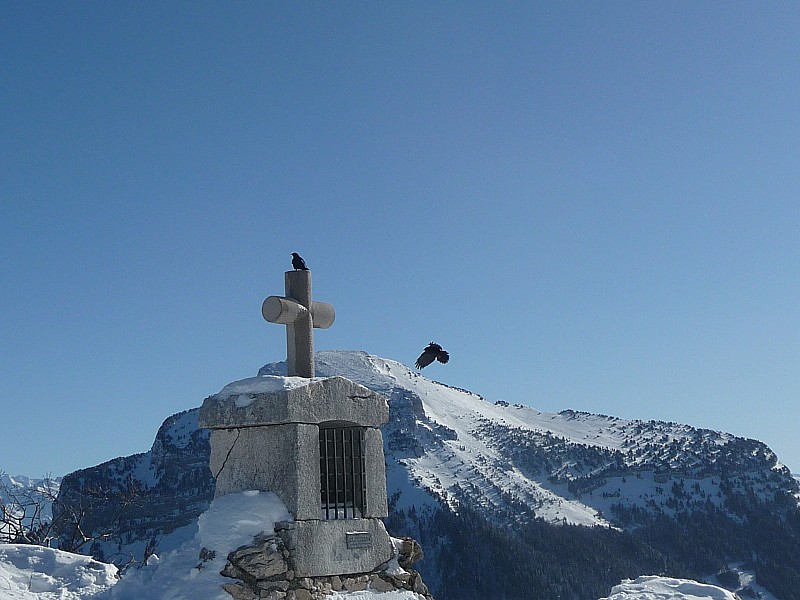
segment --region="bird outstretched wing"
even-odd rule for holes
[[[417,369],[421,369],[431,364],[436,358],[436,354],[432,352],[428,352],[426,348],[418,358],[416,361],[415,366]]]
[[[449,361],[449,354],[438,344],[431,342],[423,351],[417,360],[414,366],[418,369],[421,369],[431,364],[435,359],[444,364]]]

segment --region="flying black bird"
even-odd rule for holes
[[[427,366],[436,360],[444,364],[448,362],[449,358],[449,354],[439,345],[433,342],[431,342],[423,351],[415,363],[416,369],[421,369]]]
[[[293,251],[292,256],[292,265],[295,270],[305,270],[305,271],[309,270],[305,263],[304,259],[297,253]]]

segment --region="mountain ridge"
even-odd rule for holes
[[[546,414],[524,405],[490,401],[473,392],[433,381],[398,362],[356,351],[316,352],[317,376],[344,376],[388,397],[391,420],[383,427],[390,511],[387,526],[393,535],[411,535],[423,542],[427,558],[420,571],[438,599],[467,598],[481,587],[467,582],[490,578],[498,599],[531,585],[577,598],[596,598],[621,579],[660,572],[698,577],[724,568],[728,562],[742,562],[765,554],[762,578],[783,589],[800,589],[800,569],[775,566],[769,545],[748,528],[752,525],[774,532],[791,552],[800,547],[800,519],[797,507],[798,483],[763,442],[675,423],[629,420],[572,410]],[[98,558],[131,556],[141,561],[149,551],[164,552],[189,534],[213,495],[213,480],[208,469],[208,432],[197,428],[197,408],[166,418],[149,452],[120,458],[66,476],[59,495],[66,505],[95,502],[88,517],[92,529],[108,528],[114,541],[94,544],[91,552]],[[469,544],[476,536],[487,541],[497,555],[529,552],[541,572],[533,584],[530,573],[481,573],[481,565],[492,564],[498,557],[469,566],[454,540]],[[564,587],[572,560],[594,560],[574,547],[577,538],[585,548],[597,546],[607,563],[595,566],[597,579]],[[713,536],[702,549],[682,547],[680,532]],[[271,363],[259,369],[259,375],[285,375],[285,363]],[[752,543],[736,549],[735,537],[752,536]],[[87,497],[90,490],[101,490],[103,498]],[[136,501],[124,506],[132,491]],[[543,555],[540,543],[551,549]]]
[[[790,489],[794,478],[764,443],[717,431],[661,421],[628,420],[569,409],[556,413],[546,413],[523,405],[489,401],[477,393],[429,380],[401,363],[360,352],[334,351],[317,353],[317,369],[320,376],[342,375],[386,395],[390,403],[390,423],[383,429],[389,453],[410,435],[424,443],[435,432],[422,456],[397,456],[398,462],[409,469],[422,485],[443,500],[453,496],[448,491],[461,473],[473,483],[480,480],[476,493],[488,498],[498,512],[509,510],[501,496],[515,491],[519,501],[539,506],[536,516],[551,522],[609,526],[608,520],[601,515],[617,504],[611,500],[625,474],[636,473],[640,478],[642,501],[627,504],[652,508],[664,485],[676,475],[702,482],[701,491],[687,490],[685,502],[704,498],[727,472],[735,466],[764,480],[759,492],[770,499],[785,486]],[[271,363],[260,370],[258,375],[283,375],[285,363]],[[416,428],[410,422],[402,403],[407,402],[417,421]],[[675,513],[664,497],[661,510]]]

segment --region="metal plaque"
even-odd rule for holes
[[[348,549],[363,549],[372,548],[372,541],[370,532],[346,532],[346,544]]]

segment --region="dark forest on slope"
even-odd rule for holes
[[[730,580],[729,564],[740,563],[756,573],[758,583],[772,592],[779,600],[800,600],[800,563],[792,558],[800,555],[800,510],[787,501],[785,515],[778,517],[740,501],[741,523],[713,507],[707,511],[682,513],[677,519],[643,517],[638,527],[629,532],[607,528],[549,524],[539,520],[512,527],[491,522],[483,515],[465,506],[460,508],[457,514],[445,507],[434,511],[395,511],[387,521],[387,527],[396,535],[413,535],[419,539],[428,559],[416,565],[438,600],[509,600],[513,599],[550,600],[556,598],[591,600],[607,596],[611,588],[622,580],[648,574],[701,580],[711,575],[723,574],[722,580]],[[738,591],[741,597],[749,595],[746,589]]]

